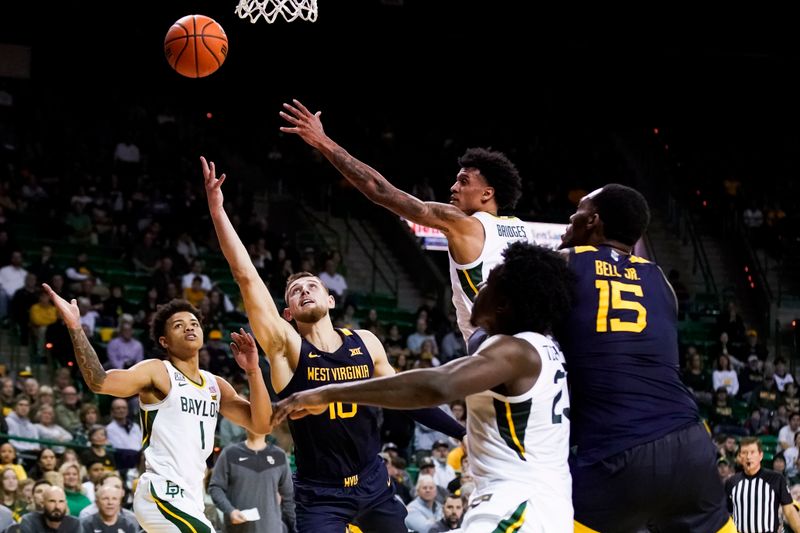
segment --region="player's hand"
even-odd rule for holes
[[[230,512],[230,517],[231,524],[238,525],[247,522],[246,518],[243,515],[240,510],[236,509]]]
[[[223,173],[217,180],[215,165],[213,161],[207,162],[204,156],[201,156],[200,159],[203,171],[205,188],[208,202],[210,208],[220,208],[223,206],[224,198],[221,187],[227,176]]]
[[[254,340],[251,334],[240,328],[240,333],[232,332],[231,337],[233,341],[230,345],[231,350],[238,365],[246,372],[259,371],[258,351]]]
[[[325,133],[320,119],[321,111],[312,114],[302,103],[295,99],[292,99],[293,104],[284,103],[283,106],[286,111],[279,112],[280,116],[286,120],[292,126],[286,126],[280,127],[280,131],[287,133],[293,133],[298,135],[306,142],[315,148],[319,148],[327,137]]]
[[[76,329],[81,328],[80,315],[80,311],[75,298],[68,302],[60,296],[47,284],[43,282],[42,286],[45,291],[56,308],[59,314],[64,321],[68,329]]]
[[[310,415],[317,415],[325,412],[328,408],[328,402],[323,401],[321,394],[317,391],[303,391],[292,395],[276,404],[273,407],[272,426],[276,426],[283,422],[287,417],[294,420]]]

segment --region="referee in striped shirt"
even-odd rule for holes
[[[763,452],[760,440],[755,437],[746,437],[741,439],[738,455],[738,460],[744,469],[727,480],[725,486],[728,497],[728,505],[738,532],[743,533],[776,533],[782,531],[778,508],[782,508],[786,520],[794,531],[800,531],[800,515],[792,503],[786,480],[783,475],[772,470],[761,467]]]

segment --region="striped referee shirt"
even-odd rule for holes
[[[769,469],[761,468],[754,476],[748,476],[741,471],[728,479],[725,486],[728,499],[728,508],[731,513],[738,532],[743,533],[776,533],[780,530],[781,524],[779,516],[779,507],[792,503],[786,480],[783,475]]]

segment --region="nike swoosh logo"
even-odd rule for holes
[[[238,458],[239,461],[243,461],[248,459],[248,457],[242,457]]]
[[[183,387],[181,386],[185,386],[188,384],[184,382],[180,382],[179,384],[178,382],[178,386]]]
[[[310,358],[317,358],[321,356],[319,354],[309,353],[308,356]]]

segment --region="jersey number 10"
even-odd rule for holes
[[[595,286],[599,291],[599,297],[596,324],[596,332],[630,332],[639,333],[644,330],[647,325],[646,319],[647,312],[644,306],[638,302],[622,299],[622,293],[632,293],[635,297],[643,298],[642,288],[638,285],[606,280],[595,280]],[[635,322],[624,321],[617,318],[608,319],[609,310],[626,310],[635,311],[637,315]]]
[[[329,416],[332,421],[337,418],[351,418],[355,416],[357,412],[357,404],[355,403],[350,404],[351,408],[347,411],[344,410],[344,406],[343,402],[329,403]]]

